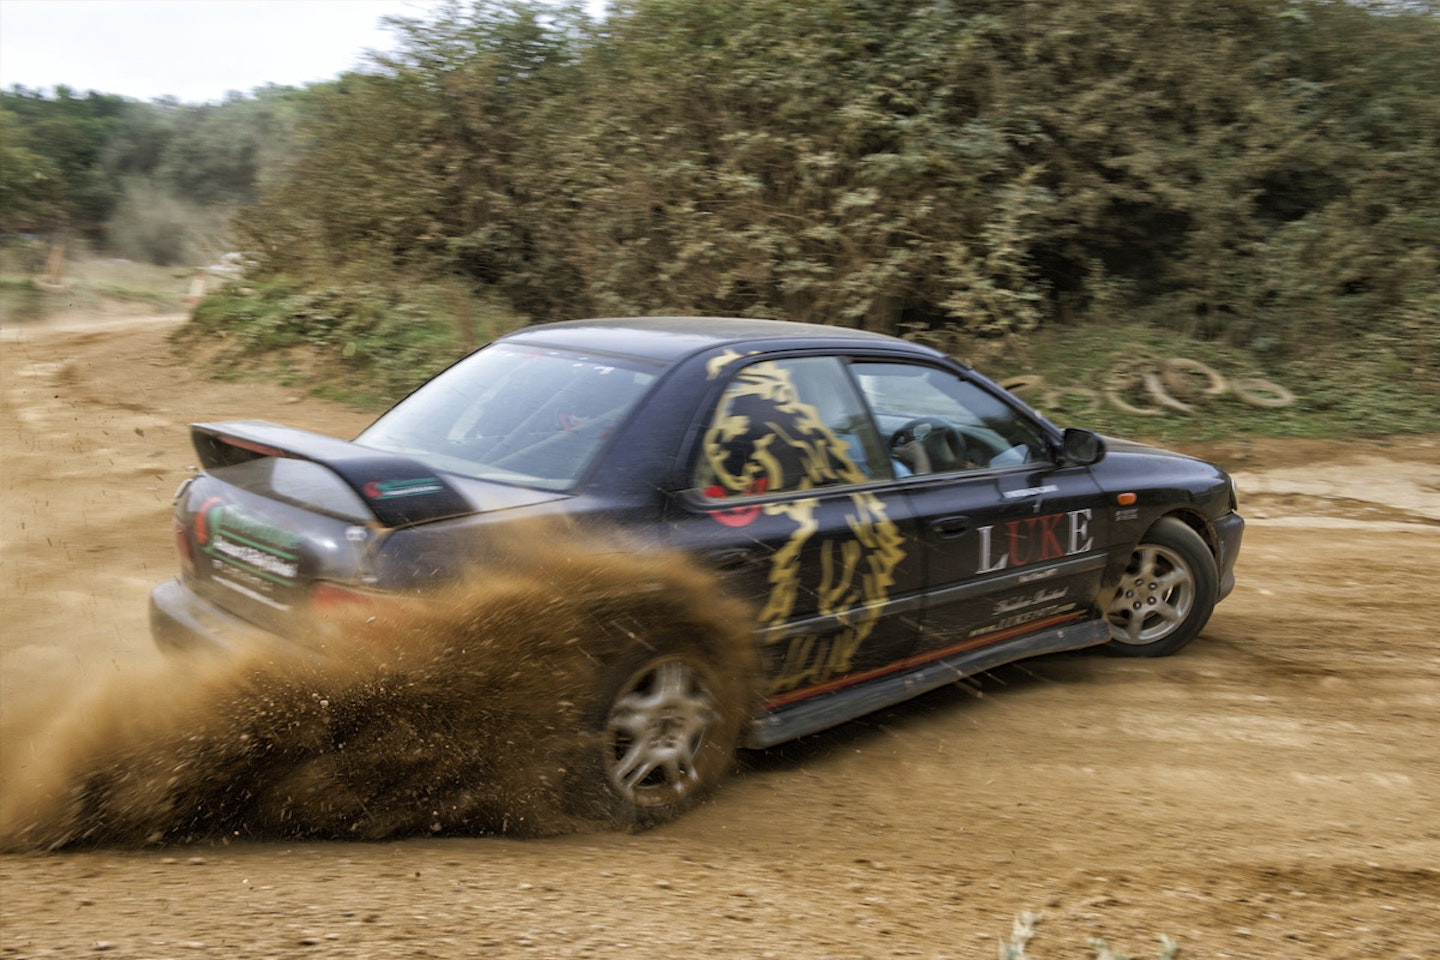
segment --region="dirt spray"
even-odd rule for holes
[[[320,625],[325,641],[309,646],[275,644],[235,657],[185,655],[106,677],[44,711],[3,716],[0,770],[0,847],[13,850],[95,845],[137,846],[232,838],[351,838],[369,840],[420,834],[554,835],[590,826],[574,775],[578,758],[593,744],[594,682],[607,663],[660,631],[692,639],[736,689],[754,689],[753,613],[724,594],[716,580],[681,556],[616,547],[616,541],[549,530],[518,535],[461,583],[435,595],[398,600]]]

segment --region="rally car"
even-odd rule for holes
[[[1230,589],[1243,527],[1231,478],[1208,462],[1074,428],[1061,429],[964,363],[921,344],[853,329],[746,319],[655,317],[575,321],[533,326],[497,339],[423,385],[350,442],[259,421],[194,424],[193,438],[202,466],[177,495],[174,525],[182,572],[152,592],[153,638],[165,650],[318,643],[313,612],[349,598],[420,597],[473,567],[500,532],[539,516],[562,515],[577,526],[622,531],[626,550],[672,550],[714,571],[716,590],[749,604],[757,676],[740,685],[724,677],[704,638],[656,640],[641,624],[595,657],[589,790],[615,819],[654,823],[688,806],[726,769],[737,747],[764,747],[813,733],[1000,664],[1042,654],[1104,645],[1121,656],[1165,656],[1191,642]],[[743,696],[744,723],[722,722]]]

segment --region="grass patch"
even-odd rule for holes
[[[179,311],[185,309],[185,299],[189,292],[193,276],[191,271],[169,267],[161,267],[121,260],[92,260],[77,264],[73,272],[75,282],[106,300],[150,305],[168,311]]]
[[[44,318],[46,311],[46,300],[49,295],[35,287],[29,278],[0,277],[0,323],[32,323]]]
[[[46,272],[44,260],[33,252],[10,248],[0,258],[0,317],[6,322],[34,323],[71,313],[116,311],[130,313],[140,310],[158,313],[177,313],[185,310],[192,276],[190,272],[121,260],[96,259],[83,257],[64,261],[56,288],[43,287],[34,282]]]
[[[1429,433],[1440,423],[1440,384],[1433,373],[1393,341],[1362,335],[1345,344],[1317,344],[1306,357],[1270,358],[1240,348],[1205,341],[1137,322],[1049,329],[1020,342],[986,341],[937,344],[973,362],[980,371],[998,380],[1021,376],[1041,377],[1043,382],[1021,392],[1025,399],[1058,424],[1084,426],[1106,433],[1173,443],[1222,441],[1239,436],[1324,438]],[[1222,377],[1228,389],[1213,398],[1194,393],[1176,397],[1194,409],[1188,414],[1158,406],[1141,378],[1172,357],[1200,361]],[[1293,394],[1293,402],[1281,408],[1258,408],[1241,401],[1228,385],[1243,379],[1267,379]],[[1160,410],[1156,416],[1135,415],[1116,408],[1104,395],[1109,389],[1131,406]]]

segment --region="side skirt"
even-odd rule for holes
[[[1004,664],[1040,655],[1095,646],[1106,642],[1110,637],[1109,626],[1103,619],[1074,622],[1039,632],[1014,641],[962,652],[939,659],[915,670],[888,676],[854,688],[840,690],[763,715],[755,720],[744,743],[749,748],[765,748],[820,731]]]

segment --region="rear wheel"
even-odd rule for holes
[[[1199,534],[1177,518],[1170,517],[1159,520],[1145,535],[1132,555],[1106,612],[1111,632],[1109,651],[1124,656],[1164,656],[1177,652],[1192,640],[1206,624],[1214,608],[1218,586],[1218,575],[1214,558]]]
[[[749,715],[748,678],[725,676],[702,650],[671,644],[659,647],[639,647],[607,669],[598,685],[591,715],[591,732],[576,794],[586,815],[629,826],[645,827],[668,821],[692,806],[728,774],[733,766],[740,732]]]

